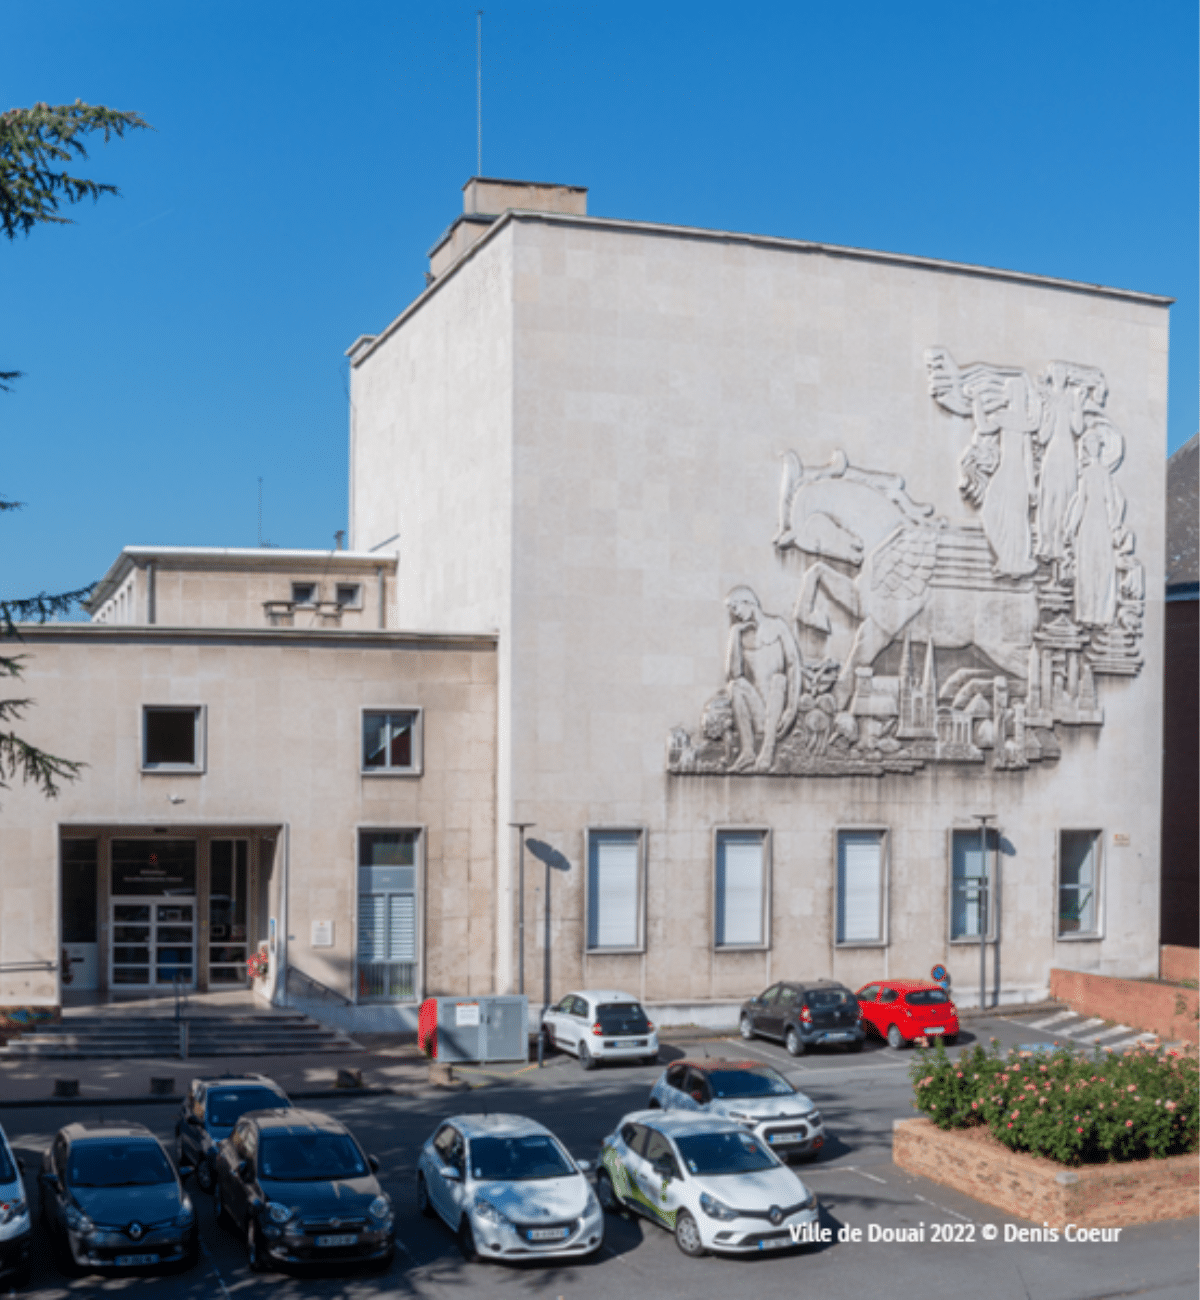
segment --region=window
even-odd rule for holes
[[[307,582],[293,582],[292,587],[292,603],[301,606],[311,606],[318,604],[319,590],[317,583]]]
[[[362,732],[363,738],[362,769],[365,773],[382,774],[420,774],[421,715],[419,710],[385,711],[364,711]]]
[[[1058,906],[1058,937],[1093,936],[1099,932],[1098,892],[1100,831],[1063,830],[1060,835]]]
[[[842,944],[877,944],[883,942],[884,846],[884,831],[838,831],[837,891],[837,943]]]
[[[63,944],[93,944],[97,942],[97,883],[98,842],[94,839],[63,840],[61,852],[61,894],[62,940]]]
[[[417,852],[419,831],[361,831],[359,836],[358,903],[358,995],[360,1001],[409,1001],[418,998],[418,909]]]
[[[590,831],[589,836],[587,898],[587,933],[589,949],[612,949],[637,950],[641,944],[641,837],[638,831]]]
[[[336,603],[339,609],[354,609],[361,608],[361,585],[356,583],[348,584],[340,583],[336,585],[335,594]]]
[[[998,840],[997,831],[988,831],[986,841],[979,830],[955,830],[952,834],[952,863],[951,940],[979,939],[981,907],[983,911],[987,938],[993,937],[994,930],[991,891]],[[986,897],[981,892],[981,884],[986,885]],[[986,852],[986,863],[981,859]]]
[[[146,706],[143,712],[143,771],[195,772],[203,770],[204,749],[203,740],[203,709],[199,706],[184,707]]]
[[[766,837],[763,832],[719,831],[716,842],[715,917],[715,946],[720,947],[760,947],[766,944],[767,879]]]

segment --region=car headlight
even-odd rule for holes
[[[808,1123],[815,1126],[821,1124],[822,1120],[821,1114],[817,1111],[814,1110],[804,1117]]]
[[[378,1220],[385,1220],[392,1216],[392,1208],[390,1202],[386,1197],[380,1195],[373,1200],[369,1208],[369,1212],[372,1217]]]
[[[808,1197],[800,1204],[800,1209],[807,1211],[815,1209],[817,1205],[817,1197],[814,1191],[808,1189]]]
[[[498,1226],[507,1225],[509,1221],[493,1204],[484,1198],[478,1196],[473,1203],[473,1208],[477,1216],[485,1222]]]
[[[4,1225],[27,1214],[28,1210],[27,1203],[21,1196],[14,1200],[6,1202],[0,1202],[0,1225]]]
[[[93,1231],[95,1226],[92,1220],[75,1205],[69,1204],[66,1208],[64,1215],[68,1228],[76,1232],[85,1234]]]
[[[274,1223],[281,1224],[288,1222],[294,1216],[294,1209],[275,1202],[268,1202],[265,1208],[268,1215]]]
[[[585,1216],[593,1216],[602,1213],[601,1207],[597,1198],[593,1190],[589,1186],[587,1199],[584,1212]]]
[[[175,1219],[175,1226],[186,1227],[191,1225],[195,1217],[193,1204],[188,1196],[184,1194],[181,1199],[179,1210]]]
[[[754,1126],[759,1122],[755,1117],[739,1112],[731,1111],[727,1113],[729,1118],[743,1124]]]
[[[709,1217],[723,1221],[730,1221],[738,1217],[738,1212],[706,1193],[702,1193],[700,1199],[700,1206],[703,1212]]]

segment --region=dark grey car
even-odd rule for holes
[[[785,1045],[790,1054],[798,1056],[811,1046],[833,1044],[853,1052],[861,1050],[866,1034],[859,1005],[852,991],[836,981],[818,980],[806,982],[782,982],[772,986],[759,996],[743,1004],[739,1018],[740,1035],[747,1040],[759,1036],[776,1039]]]
[[[230,1136],[241,1117],[252,1110],[288,1108],[292,1104],[283,1089],[266,1076],[255,1074],[236,1076],[227,1074],[217,1077],[194,1079],[184,1100],[176,1127],[176,1155],[178,1164],[193,1166],[200,1189],[211,1194],[214,1185],[216,1152],[220,1143]]]
[[[179,1178],[191,1170],[176,1171],[160,1141],[140,1123],[120,1121],[89,1121],[68,1125],[58,1132],[44,1156],[38,1182],[42,1223],[56,1245],[61,1266],[68,1273],[101,1269],[137,1269],[176,1265],[188,1268],[196,1262],[198,1249],[196,1214]]]

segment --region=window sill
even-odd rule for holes
[[[835,942],[835,950],[872,949],[881,949],[889,947],[888,940],[856,940],[854,941],[841,941]]]
[[[980,945],[980,936],[966,936],[964,937],[950,938],[949,943],[953,946],[966,946],[978,949]],[[984,939],[985,946],[996,943],[995,935],[989,935]]]
[[[143,765],[140,769],[142,775],[193,776],[203,775],[205,771],[204,767],[193,765],[180,765],[161,764],[150,766]]]
[[[423,775],[423,769],[419,767],[414,767],[405,769],[395,768],[381,769],[377,768],[367,769],[360,769],[360,775],[367,778],[419,777]]]
[[[646,951],[644,945],[639,947],[585,948],[585,956],[609,956],[642,955]]]
[[[1103,940],[1104,934],[1097,932],[1088,932],[1086,933],[1078,933],[1060,934],[1056,936],[1056,942],[1066,943],[1089,942],[1098,942]]]
[[[770,944],[713,944],[713,952],[717,954],[730,953],[757,953],[768,952],[772,949]]]

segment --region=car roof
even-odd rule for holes
[[[724,1070],[753,1070],[770,1069],[779,1072],[766,1061],[757,1060],[739,1060],[720,1058],[709,1058],[697,1059],[685,1058],[671,1063],[668,1068],[674,1068],[678,1066],[688,1066],[696,1069],[702,1073],[717,1069]]]
[[[259,1074],[237,1074],[228,1074],[206,1077],[193,1081],[204,1084],[208,1092],[218,1088],[255,1086],[267,1088],[280,1094],[284,1094],[282,1087],[269,1077]]]
[[[734,1121],[705,1112],[701,1113],[687,1111],[648,1109],[627,1114],[618,1122],[617,1129],[630,1122],[651,1126],[672,1137],[685,1136],[692,1133],[727,1131],[745,1132],[743,1126]]]
[[[251,1110],[242,1119],[251,1119],[260,1131],[298,1133],[310,1130],[338,1133],[347,1133],[347,1129],[339,1120],[322,1112],[296,1108]]]
[[[896,989],[898,991],[912,991],[922,989],[943,989],[942,985],[936,982],[928,980],[894,979],[882,979],[868,982],[863,988],[875,985]]]
[[[135,1137],[159,1141],[146,1126],[134,1121],[118,1120],[101,1120],[89,1119],[74,1122],[65,1126],[59,1131],[73,1144],[80,1141],[87,1141]]]
[[[777,982],[782,986],[800,989],[827,988],[846,989],[846,985],[840,981],[829,979],[818,979],[814,980],[782,980]]]
[[[549,1130],[536,1121],[522,1115],[510,1114],[465,1114],[452,1117],[442,1122],[451,1124],[469,1139],[488,1137],[511,1137],[549,1134]]]
[[[638,1003],[639,999],[633,995],[618,990],[606,989],[587,989],[585,990],[573,990],[569,995],[583,998],[595,1002],[611,1002]]]

